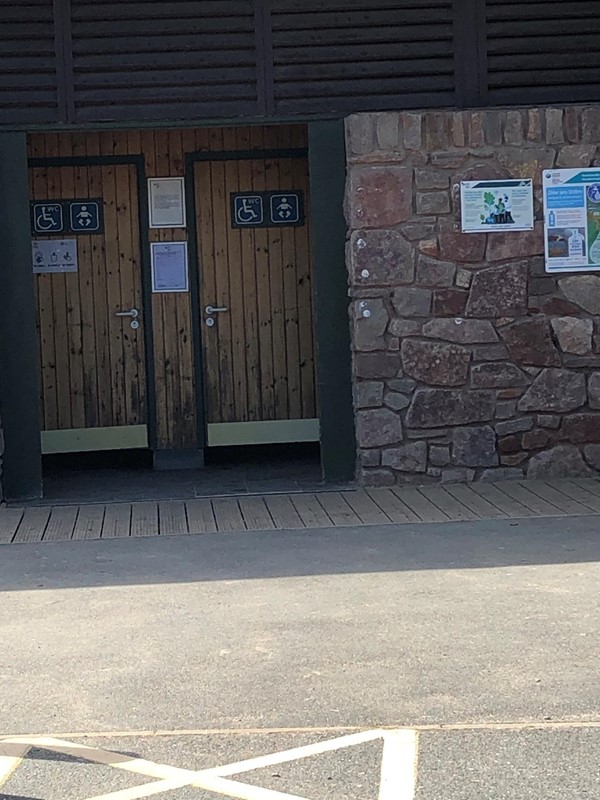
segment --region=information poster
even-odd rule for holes
[[[462,230],[465,233],[489,233],[505,231],[515,232],[533,230],[534,226],[534,212],[533,183],[532,179],[514,180],[465,181],[460,183],[461,193]]]
[[[152,178],[148,180],[149,194],[150,228],[181,228],[186,226],[184,188],[184,178]]]
[[[55,239],[43,240],[39,239],[32,242],[33,272],[37,274],[46,273],[69,273],[78,271],[77,248],[77,243],[76,239],[63,240]]]
[[[544,196],[546,272],[559,272],[600,270],[600,169],[591,169],[567,169],[546,171],[544,175],[543,188]]]
[[[187,242],[173,242],[171,243],[151,243],[152,276],[152,289],[154,293],[169,292],[188,292],[188,265]]]

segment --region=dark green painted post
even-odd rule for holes
[[[317,379],[320,410],[322,464],[324,479],[328,482],[342,482],[354,479],[356,454],[352,392],[350,334],[348,311],[348,281],[345,260],[345,246],[347,227],[343,212],[346,171],[344,124],[342,120],[313,122],[309,126],[309,150],[312,217],[312,243],[317,345]]]
[[[0,417],[4,432],[5,444],[2,479],[5,495],[9,500],[41,497],[42,481],[39,408],[38,362],[30,231],[26,133],[0,133],[0,239],[2,246],[0,257]]]

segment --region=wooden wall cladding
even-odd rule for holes
[[[306,129],[302,126],[287,126],[267,127],[258,126],[251,128],[218,128],[97,132],[93,133],[29,134],[30,157],[68,157],[144,155],[148,177],[184,176],[186,154],[196,152],[218,152],[243,147],[250,150],[285,148],[306,146]],[[156,429],[158,447],[163,449],[194,448],[198,445],[194,362],[193,315],[200,311],[193,303],[192,293],[153,293],[152,301],[155,389],[157,409]],[[150,229],[142,227],[142,236],[151,242],[190,240],[187,229]],[[77,320],[68,321],[65,316],[65,336],[73,338],[77,331]],[[65,314],[70,307],[67,295],[62,295],[55,301]],[[118,248],[114,255],[117,261],[121,254]],[[67,198],[70,191],[61,193]],[[197,265],[190,264],[190,272]],[[46,187],[51,196],[52,187]]]
[[[600,25],[596,0],[367,0],[107,0],[0,0],[0,124],[120,122],[124,123],[222,120],[297,115],[320,117],[372,110],[597,101],[600,90]]]

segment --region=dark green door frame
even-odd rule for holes
[[[346,158],[343,120],[334,120],[309,123],[309,162],[311,189],[312,243],[317,352],[317,381],[320,412],[322,466],[324,480],[328,482],[344,482],[354,479],[356,455],[352,386],[348,285],[345,251],[347,228],[343,210],[346,176]]]
[[[29,213],[29,195],[26,133],[14,133],[0,133],[0,238],[3,245],[0,260],[1,281],[0,300],[0,419],[4,433],[5,449],[3,460],[2,479],[5,496],[10,499],[34,499],[42,495],[42,465],[41,458],[38,357]]]

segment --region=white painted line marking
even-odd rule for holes
[[[5,742],[0,742],[0,787],[7,781],[19,765],[31,747],[27,744]]]
[[[379,791],[379,800],[413,800],[416,788],[417,754],[417,733],[412,730],[402,730],[384,735],[384,747],[382,757],[380,790]]]
[[[143,785],[88,798],[84,800],[140,800],[158,794],[181,788],[190,785],[190,779],[173,779],[171,780],[159,781],[148,783]]]
[[[409,729],[399,729],[394,731],[376,730],[366,731],[225,765],[219,767],[197,771],[182,769],[79,744],[48,737],[16,737],[0,740],[0,755],[4,754],[4,761],[0,761],[0,784],[4,774],[11,774],[31,747],[38,747],[159,780],[139,786],[90,798],[86,800],[137,800],[187,786],[191,786],[239,800],[308,800],[303,797],[231,780],[227,777],[339,750],[382,739],[383,747],[379,800],[414,800],[416,780],[417,732]]]
[[[377,730],[363,732],[320,742],[305,746],[271,754],[207,770],[202,771],[202,775],[210,775],[225,777],[271,766],[349,747],[378,739],[388,735],[384,731]]]

